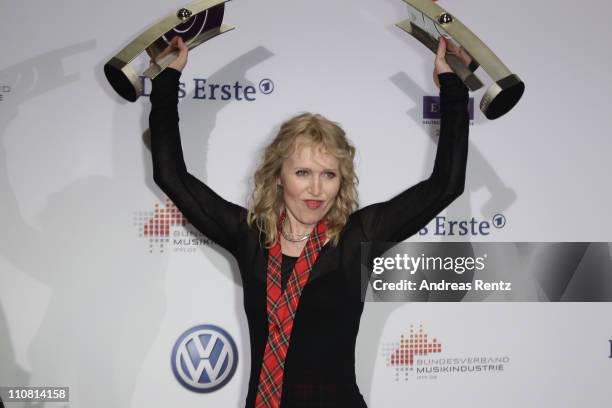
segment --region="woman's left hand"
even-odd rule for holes
[[[433,76],[434,82],[439,89],[438,74],[444,73],[453,72],[445,57],[447,53],[457,56],[466,66],[470,64],[472,60],[469,54],[461,47],[456,45],[442,36],[440,36],[434,64]]]
[[[446,61],[445,57],[447,53],[455,55],[467,66],[471,63],[471,57],[462,47],[458,46],[452,41],[447,40],[445,37],[441,36],[439,38],[437,51],[434,64],[433,76],[434,82],[439,89],[438,74],[452,72],[453,71]]]
[[[447,50],[447,40],[442,36],[440,36],[439,39],[437,51],[434,63],[434,77],[436,77],[442,73],[453,72],[451,68],[448,64],[445,58]]]

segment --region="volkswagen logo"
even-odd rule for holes
[[[213,325],[201,325],[192,328],[183,333],[176,342],[172,350],[171,361],[172,370],[178,382],[186,388],[194,392],[205,393],[216,391],[228,383],[235,372],[238,361],[238,354],[236,345],[232,338],[225,330]]]

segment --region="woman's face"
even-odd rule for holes
[[[284,160],[281,169],[281,173],[277,182],[283,185],[283,197],[289,216],[300,223],[311,227],[324,217],[332,206],[339,191],[341,180],[338,160],[330,154],[325,152],[322,146],[313,146],[303,142],[299,136],[296,141],[297,147],[291,156]]]

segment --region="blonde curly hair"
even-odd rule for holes
[[[264,244],[268,249],[276,243],[278,231],[277,226],[279,216],[285,205],[283,199],[282,190],[277,184],[277,179],[280,175],[282,164],[296,149],[296,139],[300,137],[300,146],[303,139],[309,145],[320,146],[339,161],[340,183],[340,188],[332,206],[325,217],[329,225],[326,234],[333,246],[338,244],[339,236],[350,215],[358,206],[358,196],[357,192],[358,178],[355,172],[354,165],[355,148],[349,143],[344,132],[339,125],[318,114],[308,113],[303,113],[284,122],[274,140],[265,148],[262,161],[254,174],[254,188],[252,192],[247,219],[249,226],[256,225],[265,236]]]

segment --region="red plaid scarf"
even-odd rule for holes
[[[266,285],[267,295],[268,339],[265,350],[261,369],[255,405],[256,408],[276,408],[280,406],[283,383],[284,365],[293,326],[295,315],[303,288],[308,280],[310,272],[326,239],[327,224],[321,220],[312,231],[306,244],[295,264],[284,292],[281,292],[281,273],[282,255],[280,241],[280,232],[286,215],[284,211],[279,218],[279,234],[275,245],[269,250],[267,272],[267,281]]]

